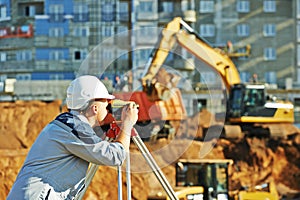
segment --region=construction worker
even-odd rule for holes
[[[93,129],[99,126],[107,114],[108,100],[114,99],[114,96],[108,93],[107,89],[104,85],[97,77],[89,75],[83,75],[72,81],[67,90],[67,96],[66,101],[69,111],[59,115],[43,129],[32,146],[11,190],[6,200],[31,200],[36,199],[47,200],[45,199],[53,200],[72,199],[82,191],[84,187],[85,177],[90,162],[99,165],[120,166],[124,161],[130,145],[131,131],[138,118],[138,110],[133,102],[123,108],[121,119],[120,132],[117,136],[114,142],[109,142],[98,137]]]

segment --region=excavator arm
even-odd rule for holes
[[[172,19],[172,21],[166,25],[161,34],[161,38],[157,46],[146,67],[146,71],[147,71],[141,80],[142,82],[144,92],[151,96],[151,99],[154,100],[165,99],[168,95],[165,94],[173,88],[165,84],[161,84],[157,79],[156,76],[171,50],[177,44],[188,51],[200,60],[208,65],[219,74],[223,81],[228,91],[232,85],[241,83],[239,73],[236,67],[226,52],[218,48],[214,48],[209,45],[204,39],[197,35],[193,29],[185,22],[179,17]],[[250,50],[249,45],[246,49]],[[175,84],[170,84],[173,86]]]
[[[202,41],[198,38],[192,39],[187,32],[181,32],[177,34],[176,35],[179,44],[186,49],[191,53],[208,65],[219,74],[221,78],[222,78],[227,89],[229,89],[232,85],[241,83],[239,73],[237,69],[234,64],[229,57],[220,50],[219,49],[215,49],[211,47],[206,43]]]

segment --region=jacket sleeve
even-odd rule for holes
[[[69,130],[61,127],[62,126],[58,123],[55,124],[59,126],[52,126],[52,134],[56,134],[55,137],[50,138],[55,141],[59,146],[63,147],[66,151],[79,157],[82,159],[95,164],[102,165],[117,166],[122,164],[126,158],[126,152],[122,144],[117,142],[110,142],[100,139],[93,143],[86,143],[79,139],[74,134],[70,134]]]
[[[110,142],[104,141],[104,140],[94,144],[86,144],[76,138],[77,141],[69,142],[65,143],[65,148],[73,154],[89,162],[100,165],[104,165],[115,166],[122,165],[122,164],[126,158],[126,152],[123,147],[122,144],[115,142]]]

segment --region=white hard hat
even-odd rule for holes
[[[90,100],[98,98],[107,99],[113,99],[116,97],[110,94],[109,94],[107,89],[103,83],[95,76],[89,75],[84,75],[77,78],[71,82],[67,90],[67,96],[66,101],[68,109],[81,109],[85,108]]]

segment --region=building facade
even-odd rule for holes
[[[109,66],[105,72],[110,77],[126,72],[131,68],[138,73],[134,77],[138,78],[141,74],[156,41],[154,34],[158,35],[156,27],[162,27],[176,16],[189,17],[190,12],[195,13],[196,20],[191,26],[213,46],[222,47],[228,47],[228,41],[239,51],[243,52],[247,44],[251,44],[251,55],[247,57],[240,57],[233,60],[240,72],[242,80],[247,82],[255,72],[261,81],[283,88],[297,86],[300,81],[299,74],[300,68],[299,27],[300,0],[293,1],[281,0],[235,0],[231,1],[217,0],[129,0],[103,0],[99,1],[83,0],[0,0],[0,81],[4,82],[8,78],[14,78],[18,80],[70,80],[74,78],[82,63],[93,49],[97,48],[100,44],[105,44],[105,49],[98,49],[97,53],[101,58],[94,66]],[[204,80],[208,83],[213,82],[219,77],[211,71],[202,71],[201,77],[192,78],[194,82],[200,82]],[[91,67],[89,73],[100,74],[97,67]],[[129,30],[135,31],[122,35]],[[171,55],[169,59],[176,59]]]

